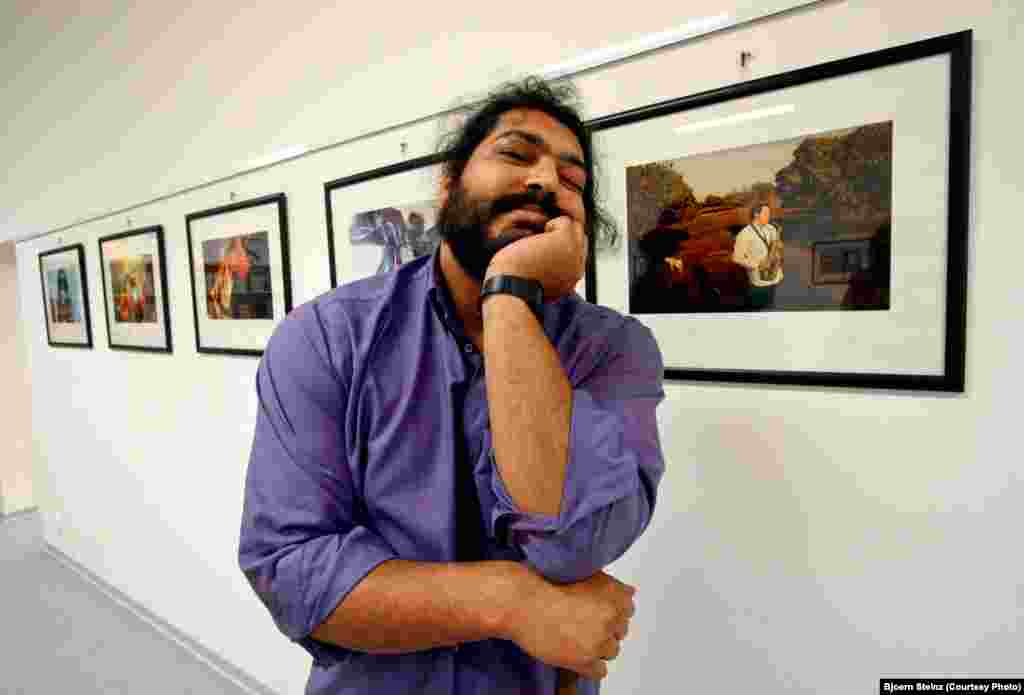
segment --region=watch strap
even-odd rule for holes
[[[543,287],[539,281],[512,275],[494,275],[486,279],[481,289],[479,301],[481,305],[488,296],[496,294],[509,294],[524,300],[538,318],[542,316],[543,294]]]

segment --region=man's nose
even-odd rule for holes
[[[530,169],[527,181],[527,185],[528,189],[534,189],[539,186],[543,191],[557,191],[557,186],[558,176],[557,167],[553,161],[547,157],[540,157]]]

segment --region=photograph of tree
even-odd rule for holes
[[[631,314],[678,314],[700,312],[759,311],[888,310],[891,267],[892,161],[893,125],[891,121],[819,133],[787,140],[627,167],[627,216]]]

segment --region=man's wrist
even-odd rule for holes
[[[487,632],[497,638],[516,642],[522,618],[524,606],[528,605],[539,590],[543,588],[544,580],[521,562],[492,562],[495,572],[495,584],[498,600],[490,602],[490,607],[485,618]]]
[[[483,315],[483,305],[497,300],[497,298],[512,297],[525,305],[540,319],[543,309],[544,289],[540,282],[532,279],[508,274],[496,274],[486,278],[482,286],[479,300],[481,305],[481,311]]]
[[[481,301],[481,314],[485,319],[490,314],[500,313],[508,310],[517,311],[521,310],[526,312],[533,313],[529,305],[525,299],[514,295],[504,294],[493,294],[485,298],[486,301]]]

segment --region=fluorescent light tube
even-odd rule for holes
[[[634,41],[593,51],[568,61],[543,67],[535,73],[546,80],[556,80],[586,70],[667,46],[697,36],[705,34],[730,24],[734,18],[727,12],[717,15],[693,20],[673,29],[647,35]]]
[[[795,111],[795,105],[790,104],[758,109],[730,116],[689,123],[674,128],[675,132],[680,134],[700,131],[716,127],[738,124],[772,116],[784,115]]]

